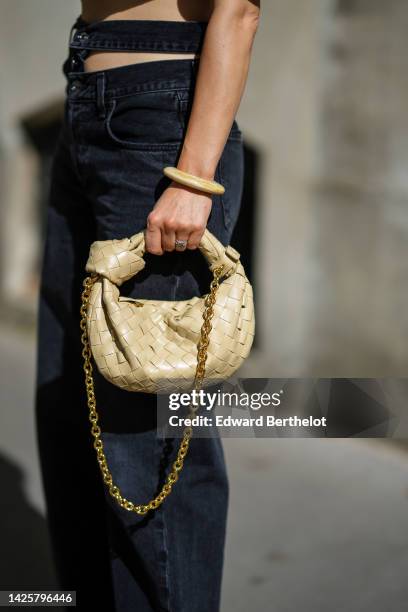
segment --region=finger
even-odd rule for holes
[[[188,242],[187,247],[189,249],[195,249],[199,247],[200,242],[205,230],[205,226],[204,228],[196,229],[191,232],[188,238]]]
[[[173,251],[175,248],[175,230],[172,226],[166,225],[162,228],[161,239],[161,243],[163,251]]]
[[[147,225],[145,232],[145,250],[153,254],[158,255],[163,255],[161,233],[160,227],[148,218]]]

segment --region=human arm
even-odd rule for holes
[[[248,73],[253,41],[257,30],[259,18],[259,0],[214,0],[214,8],[208,23],[200,59],[192,107],[177,168],[204,178],[213,179],[243,93]],[[211,211],[213,196],[172,181],[157,201],[147,219],[146,240],[146,250],[158,255],[175,249],[175,239],[188,240],[187,249],[197,249]]]

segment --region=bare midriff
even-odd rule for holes
[[[87,22],[106,20],[143,20],[200,21],[208,22],[213,4],[213,0],[132,0],[82,0],[82,18]],[[132,51],[121,52],[91,51],[84,63],[84,70],[87,72],[107,69],[137,63],[169,59],[186,59],[199,57],[199,54],[191,53],[165,53]]]

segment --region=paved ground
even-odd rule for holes
[[[408,454],[404,448],[385,441],[372,442],[365,440],[264,440],[235,439],[224,441],[232,486],[222,612],[246,612],[251,609],[278,612],[326,612],[404,612],[408,598]],[[3,327],[0,336],[0,354],[8,356],[0,366],[1,396],[0,467],[3,489],[0,521],[2,533],[0,576],[25,576],[33,585],[52,584],[53,572],[49,557],[40,481],[38,472],[33,424],[32,400],[34,369],[34,335]]]

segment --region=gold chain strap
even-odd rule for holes
[[[96,401],[92,371],[93,367],[91,359],[92,355],[88,337],[86,321],[89,299],[92,287],[99,275],[95,274],[84,279],[83,283],[82,302],[80,310],[81,316],[80,327],[82,331],[81,339],[83,346],[82,354],[84,359],[85,382],[87,395],[87,402],[89,410],[89,420],[91,424],[91,433],[94,438],[93,445],[96,451],[97,458],[104,482],[108,485],[110,494],[122,508],[140,515],[144,515],[160,506],[172,490],[173,484],[177,481],[187,453],[192,435],[192,426],[186,426],[183,431],[183,437],[177,453],[177,458],[174,462],[166,482],[158,495],[146,504],[137,505],[123,497],[119,489],[113,482],[112,476],[109,470],[101,438],[101,430],[98,424],[99,415],[96,410]],[[216,295],[223,266],[218,266],[213,271],[213,278],[210,285],[210,292],[205,296],[204,305],[203,319],[197,351],[197,364],[193,386],[195,390],[200,389],[205,373],[205,366],[209,341],[209,335],[212,327],[211,322]],[[195,412],[190,403],[190,415]]]

